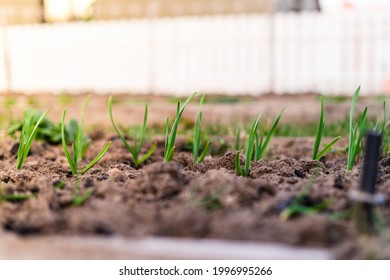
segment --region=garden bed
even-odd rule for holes
[[[375,232],[370,238],[357,232],[353,215],[353,205],[349,199],[350,192],[359,188],[362,162],[361,142],[348,142],[347,130],[352,124],[342,119],[350,105],[336,99],[320,113],[320,125],[327,128],[317,135],[316,146],[314,137],[296,137],[304,135],[314,136],[318,126],[319,101],[315,96],[282,97],[289,99],[278,127],[278,117],[270,129],[269,119],[257,134],[256,122],[249,128],[254,116],[264,110],[274,116],[280,109],[281,97],[270,96],[261,98],[223,99],[217,102],[235,101],[234,106],[221,103],[202,105],[205,117],[203,127],[197,131],[200,116],[192,117],[198,110],[197,102],[188,104],[189,115],[184,115],[167,128],[170,135],[176,135],[175,124],[179,124],[179,136],[165,139],[162,135],[165,131],[162,127],[165,117],[174,115],[173,102],[161,97],[142,97],[142,103],[150,101],[151,125],[138,128],[138,137],[128,138],[127,149],[124,144],[125,138],[120,133],[114,134],[107,108],[107,97],[97,97],[85,113],[91,144],[84,154],[76,148],[67,155],[64,151],[65,146],[85,147],[89,137],[77,137],[77,122],[67,124],[63,113],[63,125],[46,120],[39,129],[39,140],[33,142],[30,152],[24,145],[21,151],[18,143],[28,140],[35,123],[40,121],[27,114],[28,126],[20,122],[1,123],[13,136],[3,136],[0,145],[0,246],[9,252],[10,244],[21,244],[18,248],[26,247],[25,253],[33,258],[46,257],[34,253],[36,245],[48,241],[53,246],[61,246],[61,239],[73,248],[84,242],[87,253],[81,258],[94,258],[94,253],[111,248],[107,258],[135,258],[140,255],[115,249],[118,242],[134,249],[157,245],[160,251],[150,251],[144,258],[151,258],[161,253],[165,239],[187,249],[199,245],[198,256],[189,254],[188,258],[218,258],[226,254],[226,258],[243,258],[244,248],[235,255],[230,253],[236,244],[247,249],[249,243],[269,251],[269,257],[292,259],[296,252],[296,258],[390,258],[390,235],[388,229],[390,222],[390,206],[388,202],[376,211]],[[123,124],[127,112],[131,112],[133,126],[142,122],[143,111],[137,102],[125,104],[123,95],[112,100],[115,115]],[[390,157],[383,155],[379,164],[378,189],[386,198],[390,198]],[[44,101],[59,99],[64,107],[70,107],[69,117],[75,117],[83,97],[47,96]],[[378,118],[377,128],[384,132],[386,151],[389,147],[386,119],[371,112],[371,117]],[[343,137],[333,146],[321,153],[319,148],[334,138],[320,139],[324,136],[339,136]],[[192,149],[201,152],[210,142],[207,157],[195,164]],[[13,105],[0,113],[11,119],[22,111]],[[347,171],[348,145],[357,147],[356,157],[349,161],[352,170]],[[16,96],[23,102],[42,111],[44,107],[24,96]],[[104,146],[108,150],[96,164],[89,165]],[[216,243],[221,253],[211,255],[207,248]],[[160,258],[183,258],[176,253],[168,252]],[[22,133],[25,140],[16,139],[22,126],[31,129]],[[302,102],[309,108],[306,115],[297,109]],[[74,251],[65,252],[58,258],[74,258]],[[2,254],[2,258],[24,255],[16,252]],[[50,117],[59,120],[58,105]],[[363,99],[365,105],[378,106],[370,99]],[[334,119],[325,125],[326,112]],[[259,135],[269,137],[270,145],[267,149],[268,139],[261,140]],[[8,99],[4,104],[16,104],[14,99]],[[248,259],[256,256],[246,249]],[[131,147],[141,148],[135,155]],[[192,133],[201,135],[197,142]],[[373,127],[372,119],[364,125]],[[255,146],[249,149],[248,138]],[[150,155],[144,162],[141,157],[146,154]],[[355,110],[362,112],[361,103]],[[365,113],[359,123],[365,123]],[[264,104],[271,104],[270,108],[263,108]],[[134,139],[138,139],[138,145],[134,145]]]
[[[92,188],[93,193],[81,206],[71,206],[76,180],[69,172],[69,167],[61,147],[35,142],[23,170],[16,171],[14,167],[16,159],[15,141],[8,139],[3,141],[1,148],[0,175],[4,194],[27,194],[35,197],[22,201],[8,201],[0,204],[0,220],[3,231],[24,236],[49,235],[88,236],[92,235],[121,236],[135,238],[149,236],[249,241],[279,243],[306,248],[325,248],[332,251],[334,256],[342,258],[365,258],[368,250],[375,250],[377,258],[389,257],[383,246],[364,247],[347,212],[352,208],[348,198],[348,191],[357,187],[359,180],[358,166],[351,172],[345,172],[346,158],[342,155],[331,155],[321,162],[309,160],[313,139],[273,138],[271,154],[253,165],[249,178],[235,176],[234,153],[230,150],[220,156],[207,157],[200,165],[194,164],[190,154],[179,149],[172,163],[162,163],[163,142],[158,140],[158,148],[154,155],[139,169],[132,167],[129,154],[118,137],[98,132],[86,157],[87,162],[109,138],[113,141],[110,150],[98,164],[80,178],[79,186],[81,194]],[[308,184],[311,188],[302,203],[306,206],[315,206],[331,199],[326,208],[313,215],[298,215],[287,220],[280,217],[283,212]],[[388,196],[390,192],[388,159],[383,159],[381,165],[380,190]],[[382,211],[382,215],[389,221],[390,211],[388,204]],[[66,183],[60,187],[59,181]]]

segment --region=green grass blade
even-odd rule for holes
[[[352,159],[355,147],[356,134],[355,136],[354,133],[354,129],[353,122],[354,112],[357,101],[361,87],[359,86],[355,92],[352,101],[350,110],[349,123],[349,137],[348,156],[348,161],[347,170],[351,170],[353,165],[353,159]]]
[[[144,120],[142,129],[141,133],[140,142],[140,146],[142,146],[145,138],[146,129],[147,129],[148,112],[148,105],[145,105],[144,114]]]
[[[84,144],[83,142],[84,140],[84,135],[82,122],[80,121],[78,124],[78,126],[76,132],[76,141],[74,144],[74,157],[76,162],[80,160],[81,160],[82,148]]]
[[[168,150],[169,134],[169,116],[166,120],[165,133],[165,139],[164,156],[164,162],[165,160],[168,156],[169,152]]]
[[[279,113],[272,126],[265,139],[264,144],[263,142],[260,150],[259,155],[260,158],[263,157],[264,154],[272,138],[275,133],[277,126],[283,113],[284,109],[282,109],[280,113]]]
[[[240,152],[237,152],[235,156],[235,163],[236,175],[239,176],[243,176],[243,170],[241,165],[240,156]]]
[[[85,99],[82,106],[80,120],[78,124],[76,136],[76,142],[75,146],[76,152],[77,161],[81,160],[83,157],[87,148],[86,146],[84,132],[84,116],[86,108],[87,105],[92,95],[88,95]]]
[[[341,136],[337,137],[331,141],[331,142],[326,145],[322,151],[320,151],[314,160],[320,160],[334,145],[341,137],[339,137]]]
[[[40,117],[36,123],[32,130],[31,129],[31,128],[33,124],[33,120],[34,116],[32,115],[31,115],[27,118],[27,122],[25,123],[26,129],[24,126],[22,132],[21,140],[19,144],[18,156],[17,165],[17,169],[21,169],[25,161],[30,150],[37,133],[37,130],[42,121],[43,121],[50,110],[51,109],[47,109]]]
[[[86,201],[90,198],[94,191],[92,188],[89,188],[85,193],[79,196],[75,196],[72,201],[71,205],[75,207],[83,205]]]
[[[261,113],[256,120],[253,123],[250,131],[249,134],[247,145],[246,155],[244,169],[244,175],[247,176],[249,175],[250,169],[250,164],[252,160],[252,156],[254,151],[254,146],[255,138],[258,128],[261,116]]]
[[[24,194],[12,194],[8,195],[4,195],[0,196],[0,201],[4,201],[15,202],[24,201],[35,197],[34,195]]]
[[[193,158],[194,162],[197,162],[198,160],[199,154],[200,136],[200,124],[202,121],[202,113],[198,113],[196,117],[194,128],[193,145]]]
[[[91,140],[89,140],[85,141],[85,137],[84,136],[83,145],[81,151],[80,159],[83,159],[91,143]]]
[[[180,101],[178,102],[177,111],[177,115],[174,122],[169,138],[170,147],[169,148],[173,147],[176,137],[178,126],[185,108],[188,104],[193,98],[197,93],[193,93],[191,96],[186,99],[186,100],[181,107],[180,105]]]
[[[109,108],[109,112],[111,123],[118,136],[124,144],[126,148],[133,156],[134,158],[134,153],[133,149],[128,142],[115,123],[113,116],[112,109],[112,97],[109,97],[108,108]]]
[[[173,146],[169,152],[167,157],[167,161],[165,162],[169,162],[172,161],[174,156],[175,150],[175,146]]]
[[[177,132],[178,126],[180,122],[183,112],[187,105],[192,99],[196,94],[197,93],[193,93],[190,97],[189,96],[181,107],[180,102],[181,101],[178,101],[177,106],[177,112],[176,117],[172,126],[171,132],[170,132],[168,137],[169,126],[168,128],[168,122],[167,121],[166,128],[166,141],[165,145],[166,147],[164,155],[164,162],[168,162],[172,160],[173,158],[174,153],[175,149],[174,148]]]
[[[207,152],[208,146],[210,144],[206,144],[207,148],[207,149],[202,152],[200,156],[199,153],[200,144],[201,136],[201,130],[203,114],[200,110],[201,107],[204,103],[205,98],[205,94],[203,94],[200,99],[198,106],[198,110],[196,116],[195,124],[194,129],[193,150],[193,159],[195,163],[200,163],[202,160],[203,162],[202,155],[204,159]],[[202,154],[205,153],[204,155]]]
[[[384,100],[383,107],[383,120],[381,130],[382,135],[385,135],[386,128],[387,118],[387,107],[386,100]]]
[[[61,136],[63,149],[66,157],[71,169],[73,175],[77,174],[77,168],[74,163],[72,158],[68,150],[68,149],[65,136],[65,126],[66,110],[64,110],[62,115],[61,130]]]
[[[157,145],[155,144],[153,144],[146,154],[139,160],[138,161],[136,165],[135,163],[136,167],[137,167],[145,161],[153,154],[157,147]]]
[[[140,155],[141,146],[139,142],[138,131],[139,128],[138,127],[134,127],[133,134],[133,147],[134,153],[133,157],[134,161],[138,161],[139,153]]]
[[[78,160],[77,153],[75,143],[73,143],[72,142],[71,147],[73,157],[73,161],[75,166],[76,173],[77,171]]]
[[[260,153],[261,145],[259,140],[259,136],[257,132],[255,135],[254,152],[254,154],[252,158],[257,161],[260,159]]]
[[[27,127],[30,127],[29,120],[28,116],[26,114],[25,118],[22,128],[19,144],[17,156],[17,161],[16,168],[20,170],[23,164],[24,150],[26,140],[28,137],[27,131]]]
[[[321,96],[321,111],[320,118],[316,134],[314,148],[313,147],[312,159],[314,160],[318,158],[318,153],[320,145],[321,142],[323,137],[324,131],[324,122],[325,124],[324,115],[324,109],[323,96]]]
[[[383,135],[385,135],[385,129],[387,120],[385,119],[387,118],[386,113],[387,110],[386,105],[386,100],[384,100],[383,105],[383,112],[380,112],[380,113],[377,120],[375,127],[375,131],[382,134]],[[382,117],[382,121],[381,119]]]
[[[93,159],[91,163],[90,163],[82,170],[81,175],[85,174],[88,170],[94,166],[105,154],[108,150],[111,144],[111,140],[110,142],[106,144],[97,156]]]
[[[359,134],[357,139],[356,148],[356,154],[354,155],[355,159],[360,152],[361,152],[362,148],[362,141],[366,133],[367,125],[366,121],[367,119],[367,114],[368,108],[366,107],[360,120],[358,124],[359,128]]]
[[[349,148],[347,165],[347,169],[348,171],[352,170],[353,167],[355,163],[357,157],[361,151],[362,149],[362,140],[365,135],[366,131],[366,127],[367,115],[368,108],[366,107],[361,117],[357,123],[355,124],[354,128],[350,134],[350,141],[352,146],[350,147]]]
[[[202,162],[207,154],[207,153],[209,149],[210,141],[207,141],[203,150],[201,154],[197,160],[196,163],[198,163],[198,164]]]
[[[169,134],[168,139],[168,152],[169,150],[168,156],[168,158],[170,154],[174,145],[175,145],[175,141],[177,133],[177,131],[181,116],[180,111],[180,101],[178,101],[177,106],[177,111],[176,116],[173,123],[171,131]],[[170,161],[171,161],[171,159],[167,160]]]
[[[255,149],[254,153],[255,153],[253,158],[257,161],[258,161],[261,159],[261,155],[260,153],[262,145],[263,147],[263,142],[264,138],[262,134],[259,139],[259,135],[257,132],[255,139]]]

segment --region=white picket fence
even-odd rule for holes
[[[390,17],[386,14],[306,14],[253,15],[167,18],[103,22],[71,23],[44,25],[4,26],[0,35],[0,91],[47,92],[74,92],[91,91],[99,93],[124,93],[187,94],[195,91],[202,92],[232,94],[297,93],[313,91],[329,94],[352,94],[357,85],[362,84],[364,94],[377,94],[390,93]]]

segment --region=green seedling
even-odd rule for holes
[[[202,114],[199,109],[196,116],[195,127],[194,125],[193,148],[193,158],[194,162],[198,164],[202,162],[204,159],[208,151],[210,143],[211,142],[207,141],[202,152],[201,152],[199,156],[200,145],[201,137]],[[199,108],[203,105],[205,97],[203,94],[199,102]]]
[[[290,206],[283,210],[283,211],[280,215],[280,216],[283,220],[287,220],[295,216],[300,215],[313,215],[318,213],[326,209],[327,209],[331,202],[329,198],[320,203],[312,206],[308,206],[304,205],[303,201],[304,199],[309,193],[312,187],[313,182],[309,182],[303,189],[300,193],[293,201]]]
[[[61,181],[58,181],[54,186],[55,189],[63,189],[65,186],[66,185],[65,182]]]
[[[274,135],[279,122],[281,117],[284,110],[283,108],[280,113],[278,115],[267,134],[265,141],[263,136],[259,136],[257,132],[256,131],[255,138],[255,147],[254,158],[257,162],[258,161],[263,157],[268,147],[271,140]]]
[[[7,195],[3,193],[3,189],[1,183],[0,186],[0,203],[5,201],[12,202],[24,201],[30,199],[35,197],[33,195],[23,194],[7,194]]]
[[[367,106],[362,115],[356,124],[353,123],[354,112],[356,104],[360,90],[360,85],[355,92],[353,97],[350,111],[349,124],[349,143],[348,150],[347,171],[351,171],[355,163],[357,157],[360,153],[362,149],[362,140],[365,134],[366,128]]]
[[[85,168],[80,171],[78,169],[78,165],[79,161],[83,158],[86,151],[89,145],[84,135],[84,124],[83,126],[84,113],[86,106],[91,96],[88,96],[85,100],[82,108],[80,121],[77,125],[75,137],[76,141],[72,143],[72,156],[68,150],[67,143],[65,135],[65,126],[66,110],[63,111],[62,120],[61,133],[62,139],[62,143],[65,155],[69,164],[73,175],[82,175],[95,165],[105,154],[109,148],[112,142],[107,143],[100,152]]]
[[[389,150],[390,144],[390,137],[389,133],[387,129],[387,104],[385,99],[383,102],[383,112],[380,113],[377,119],[374,131],[382,135],[383,137],[382,152],[383,154],[387,154]]]
[[[245,160],[244,169],[242,168],[240,158],[240,152],[237,152],[235,158],[235,164],[236,174],[239,176],[243,176],[248,177],[250,172],[250,167],[251,161],[253,157],[254,150],[256,139],[257,132],[261,116],[261,114],[260,114],[257,119],[253,122],[250,130],[248,139],[246,147],[246,153]]]
[[[157,146],[154,143],[151,147],[141,158],[140,155],[145,138],[146,129],[147,129],[148,108],[147,104],[145,107],[144,116],[144,120],[142,128],[136,127],[134,129],[133,139],[134,143],[132,147],[120,131],[116,125],[113,118],[112,107],[113,101],[110,96],[108,104],[111,122],[118,136],[122,141],[127,149],[132,155],[134,165],[137,167],[147,160],[154,152]]]
[[[321,144],[325,129],[325,119],[324,106],[323,97],[321,97],[321,112],[316,135],[315,140],[315,142],[312,155],[312,159],[315,160],[320,160],[328,151],[332,149],[332,148],[335,144],[341,137],[337,137],[334,139],[329,143],[320,151],[319,150],[320,144]]]
[[[50,144],[55,145],[60,144],[62,140],[61,133],[61,122],[57,123],[52,122],[48,117],[44,117],[44,118],[40,123],[38,127],[35,139],[44,141]],[[77,129],[77,120],[70,120],[68,124],[65,127],[65,132],[68,144],[75,142],[75,133]],[[7,130],[7,134],[14,137],[17,132],[21,132],[23,127],[24,121],[16,121],[9,126]],[[43,114],[38,111],[33,110],[29,110],[24,113],[26,114],[34,114],[34,123],[36,123]],[[85,141],[87,142],[88,138],[86,137]]]
[[[178,127],[179,124],[183,113],[185,108],[187,105],[193,98],[196,94],[197,93],[193,93],[191,96],[186,99],[186,100],[181,107],[181,104],[179,100],[177,103],[177,109],[176,116],[175,118],[170,133],[169,130],[169,119],[168,117],[166,121],[165,132],[165,141],[164,158],[164,162],[168,162],[172,161],[174,156],[175,150],[175,144]]]
[[[212,211],[218,210],[224,207],[223,203],[221,199],[221,195],[222,195],[224,191],[224,187],[221,187],[216,191],[212,193],[206,194],[199,198],[196,197],[197,191],[194,187],[191,191],[191,200],[195,205],[200,207],[207,211],[211,212]]]
[[[94,191],[92,188],[87,189],[83,194],[80,194],[80,190],[79,183],[80,185],[79,178],[77,178],[75,184],[75,186],[73,192],[73,197],[71,203],[71,204],[73,207],[77,207],[83,205],[92,195]]]
[[[37,130],[40,124],[48,113],[49,109],[48,108],[35,123],[35,118],[33,113],[29,112],[25,113],[25,118],[20,137],[17,158],[16,168],[21,169],[27,157],[37,133]]]
[[[374,130],[379,133],[383,135],[387,134],[386,133],[387,117],[387,105],[385,99],[383,102],[383,112],[380,113],[376,123],[375,128]]]

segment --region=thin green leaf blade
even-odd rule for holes
[[[207,153],[209,149],[210,141],[207,141],[203,150],[201,154],[196,162],[197,164],[198,162],[198,164],[202,162],[207,154]]]
[[[137,167],[149,158],[150,158],[150,157],[154,152],[156,150],[157,146],[156,144],[153,144],[146,154],[140,159],[136,165]]]
[[[82,170],[81,175],[85,174],[88,170],[94,166],[105,154],[108,150],[111,144],[111,140],[110,142],[106,144],[97,156]]]
[[[259,155],[260,159],[264,155],[267,148],[270,142],[274,135],[278,124],[284,111],[284,109],[282,109],[280,113],[279,113],[272,126],[265,139],[264,143],[262,143],[262,146],[260,150]]]
[[[338,141],[342,138],[340,137],[341,136],[337,137],[331,141],[331,142],[326,145],[322,151],[320,151],[315,159],[315,160],[319,160],[333,147],[336,143]]]
[[[313,160],[318,158],[318,153],[320,145],[324,132],[324,109],[323,96],[321,96],[321,109],[320,118],[316,134],[314,147],[313,149],[312,158]]]
[[[61,130],[61,137],[63,149],[66,157],[71,169],[73,175],[77,174],[77,167],[75,167],[75,165],[71,156],[68,150],[68,149],[65,136],[65,126],[66,110],[64,110],[62,115]]]
[[[237,152],[235,156],[235,163],[236,175],[239,176],[243,176],[243,170],[241,165],[240,156],[240,152]]]

